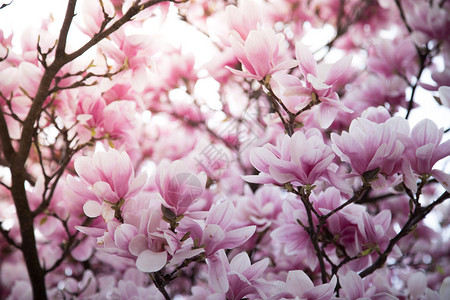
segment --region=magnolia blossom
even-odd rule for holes
[[[260,26],[255,30],[252,29],[245,40],[235,31],[230,33],[230,43],[234,53],[237,58],[243,65],[243,71],[237,70],[227,67],[231,72],[237,75],[262,81],[269,75],[271,75],[278,71],[288,69],[297,65],[297,62],[291,59],[284,60],[280,52],[280,43],[283,41],[284,37],[281,33],[276,34],[271,28]]]
[[[142,173],[137,177],[134,176],[134,169],[129,157],[126,152],[121,153],[114,149],[111,149],[106,152],[97,152],[91,157],[81,156],[74,162],[75,169],[82,182],[79,182],[69,175],[67,178],[69,184],[75,193],[85,196],[87,200],[83,207],[85,214],[91,218],[101,215],[107,222],[115,218],[115,211],[112,206],[118,206],[119,208],[128,200],[140,192],[147,180],[147,173]]]
[[[204,191],[207,177],[205,172],[202,172],[197,175],[191,172],[183,162],[179,161],[174,161],[168,166],[162,165],[159,169],[159,173],[155,179],[157,185],[160,193],[166,203],[172,208],[173,208],[176,215],[183,215],[188,209],[201,195]],[[163,170],[165,166],[167,169]]]
[[[305,81],[305,86],[301,85],[294,85],[285,89],[285,96],[294,96],[302,98],[307,98],[314,102],[320,102],[318,110],[315,114],[319,124],[323,128],[328,128],[334,120],[339,111],[352,112],[349,108],[345,107],[339,100],[335,87],[333,86],[338,80],[348,69],[351,63],[352,57],[348,55],[332,65],[324,64],[318,65],[311,52],[308,48],[300,43],[297,43],[295,51],[297,60],[299,61],[299,67]],[[304,103],[304,100],[299,101]]]
[[[258,294],[256,286],[254,285],[257,279],[263,274],[269,263],[268,257],[253,264],[252,264],[247,253],[242,252],[237,255],[229,262],[225,253],[222,249],[207,261],[210,272],[209,273],[209,282],[210,284],[216,292],[225,294],[227,299],[234,299],[236,300],[245,298],[251,295],[254,297]]]
[[[261,24],[262,18],[261,7],[251,0],[243,0],[238,2],[238,6],[231,5],[227,5],[226,10],[227,24],[230,32],[236,32],[243,39],[241,40],[246,40],[248,36],[251,31],[257,29],[257,25]],[[224,41],[227,46],[229,46],[228,41]]]
[[[438,129],[437,125],[432,121],[428,119],[424,119],[415,126],[411,131],[410,138],[406,147],[402,167],[406,186],[416,193],[417,187],[416,181],[418,176],[422,176],[431,175],[442,184],[447,191],[450,191],[450,175],[440,170],[432,168],[436,162],[450,155],[450,139],[441,144],[444,130],[443,128]]]
[[[335,275],[331,278],[330,282],[322,284],[315,286],[314,284],[305,272],[301,270],[293,270],[288,273],[286,280],[285,285],[280,285],[280,287],[283,287],[283,292],[271,297],[270,299],[315,299],[328,300],[333,296],[335,287],[337,283],[337,279]]]
[[[354,173],[363,176],[366,172],[371,171],[378,170],[376,176],[377,180],[373,182],[373,186],[381,187],[385,185],[388,178],[392,185],[395,181],[395,174],[401,170],[401,160],[405,147],[406,139],[409,132],[409,126],[407,121],[400,117],[393,117],[382,123],[376,123],[362,117],[352,121],[348,132],[344,131],[339,135],[335,133],[331,133],[332,148],[342,161],[349,163],[352,167]]]
[[[250,156],[250,160],[255,168],[260,171],[260,175],[250,175],[242,177],[248,182],[261,183],[274,183],[280,185],[291,183],[296,186],[305,185],[313,185],[315,181],[325,174],[335,156],[330,146],[326,145],[319,130],[313,128],[304,132],[300,131],[295,132],[291,138],[287,135],[279,139],[276,146],[269,144],[263,146],[252,150]]]

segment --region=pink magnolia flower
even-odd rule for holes
[[[238,2],[238,6],[231,5],[227,5],[226,10],[227,24],[230,31],[235,32],[240,36],[242,40],[246,40],[250,32],[257,29],[259,23],[261,26],[262,16],[261,7],[251,0],[243,0]],[[226,46],[230,46],[227,41],[223,41]]]
[[[267,185],[264,185],[253,194],[248,186],[245,187],[245,196],[240,198],[236,201],[237,217],[244,222],[251,224],[257,225],[257,232],[261,232],[270,227],[282,211],[282,204],[285,199],[287,197],[292,197],[296,195],[288,193],[285,198],[281,196],[281,191],[279,187]]]
[[[401,170],[401,160],[405,147],[406,139],[409,132],[409,125],[407,121],[400,117],[394,117],[389,119],[382,123],[376,123],[362,117],[352,121],[348,132],[344,131],[339,135],[335,133],[331,133],[332,148],[342,161],[349,163],[352,167],[355,174],[362,175],[368,171],[379,169],[376,180],[371,184],[380,187],[385,186],[387,178],[395,181],[395,174]]]
[[[147,173],[142,173],[137,177],[134,176],[134,169],[129,157],[126,152],[119,152],[115,149],[111,149],[106,152],[97,152],[91,157],[84,156],[76,159],[74,164],[75,170],[81,179],[81,183],[69,176],[68,181],[75,193],[86,196],[87,201],[82,208],[86,215],[93,218],[102,215],[106,222],[115,218],[115,211],[111,206],[116,205],[123,206],[126,201],[139,193],[146,182],[147,178]],[[123,200],[124,203],[118,203]]]
[[[118,68],[124,67],[126,71],[121,76],[127,75],[131,77],[129,81],[135,90],[142,91],[149,79],[148,72],[153,63],[152,61],[152,57],[157,51],[157,45],[158,37],[150,37],[147,35],[140,35],[136,34],[127,36],[123,30],[118,30],[111,37],[111,39],[106,39],[100,42],[99,45],[100,49],[109,57],[110,57],[118,64]]]
[[[292,86],[286,89],[285,96],[305,97],[313,101],[319,101],[318,111],[314,112],[319,124],[322,128],[328,128],[334,120],[339,111],[352,112],[349,108],[345,107],[340,101],[335,89],[333,86],[347,71],[351,63],[352,57],[348,55],[332,65],[326,64],[317,64],[310,50],[305,46],[300,43],[296,43],[296,57],[299,62],[299,67],[305,81],[305,86],[301,85]]]
[[[432,39],[436,39],[445,41],[449,40],[450,19],[448,18],[449,10],[449,5],[441,5],[438,3],[434,2],[430,4],[426,1],[416,1],[406,0],[403,5],[407,22],[414,31],[413,36],[417,42],[425,44]]]
[[[292,270],[294,271],[289,271],[285,283],[282,283],[279,287],[281,291],[277,294],[269,298],[274,300],[277,299],[308,299],[327,300],[332,298],[337,283],[337,279],[335,275],[331,278],[330,282],[324,284],[320,284],[316,286],[304,271],[300,270]]]
[[[207,177],[205,172],[201,172],[197,175],[191,172],[185,164],[181,161],[175,161],[168,165],[162,164],[160,167],[155,179],[157,185],[160,193],[164,200],[170,207],[174,209],[175,214],[179,216],[185,213],[192,204],[201,196],[205,189],[206,181]]]
[[[450,155],[450,139],[441,144],[444,130],[443,128],[438,129],[437,125],[432,121],[428,119],[425,119],[420,122],[411,130],[410,139],[405,150],[405,155],[402,166],[406,186],[410,189],[415,192],[417,191],[417,185],[416,183],[418,176],[431,175],[437,179],[444,187],[448,192],[450,189],[450,175],[440,170],[432,168],[436,162]]]
[[[400,74],[409,78],[417,73],[417,64],[412,63],[416,59],[417,53],[416,49],[410,39],[395,40],[379,39],[369,50],[369,57],[367,61],[367,65],[369,70],[377,73],[383,77],[390,77],[397,74]]]
[[[377,289],[378,287],[376,282],[371,284],[367,282],[367,279],[363,280],[357,273],[353,271],[349,271],[344,275],[339,275],[339,282],[342,288],[340,293],[340,297],[335,299],[358,300],[380,299],[392,300],[399,299],[391,294],[384,291],[378,291]]]
[[[200,240],[200,245],[205,245],[205,253],[208,257],[214,253],[221,249],[231,249],[241,245],[249,239],[254,233],[256,229],[256,226],[235,227],[234,223],[235,207],[231,201],[227,200],[211,208],[205,222],[205,226],[200,235],[198,231],[191,234],[192,238]]]
[[[257,279],[263,274],[269,263],[268,257],[253,264],[252,264],[248,255],[246,252],[242,252],[237,255],[229,262],[225,253],[222,249],[207,261],[209,272],[209,284],[216,292],[225,294],[227,299],[232,299],[234,300],[246,298],[250,295],[254,296],[258,294],[255,286],[254,285]]]
[[[113,101],[107,104],[104,98],[99,95],[91,95],[83,94],[78,103],[75,109],[75,117],[77,122],[76,130],[81,143],[87,142],[93,137],[104,140],[105,144],[113,145],[117,147],[127,144],[127,149],[131,149],[135,143],[134,138],[135,135],[129,132],[133,130],[138,130],[137,125],[139,121],[136,117],[136,101],[124,100]],[[70,97],[67,101],[74,101]]]
[[[269,75],[271,75],[278,71],[288,69],[297,65],[296,61],[291,59],[283,60],[280,51],[280,44],[285,37],[280,33],[277,34],[270,28],[259,26],[256,30],[251,30],[246,39],[245,40],[234,30],[230,35],[230,43],[234,53],[237,58],[243,65],[243,71],[236,70],[229,67],[225,67],[233,73],[237,75],[262,81]]]
[[[331,148],[324,143],[322,135],[318,129],[312,128],[304,132],[300,131],[295,132],[291,138],[287,135],[279,139],[276,146],[269,144],[253,149],[250,154],[250,160],[255,168],[260,171],[260,175],[253,175],[243,176],[245,181],[257,183],[273,183],[283,185],[289,182],[296,186],[305,185],[313,185],[315,181],[325,174],[335,156]]]

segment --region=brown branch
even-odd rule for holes
[[[67,7],[65,16],[62,27],[61,28],[55,55],[55,61],[58,57],[62,57],[66,55],[65,51],[67,39],[70,27],[71,27],[72,21],[75,15],[75,8],[77,0],[69,0]]]
[[[6,121],[2,107],[0,105],[0,138],[2,151],[4,155],[8,162],[12,162],[14,157],[16,153],[12,145]]]

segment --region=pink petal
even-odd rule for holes
[[[128,246],[128,251],[129,249],[130,253],[136,256],[137,256],[141,253],[146,250],[148,250],[148,246],[147,237],[143,234],[139,234],[134,237],[131,240]]]
[[[433,169],[431,172],[431,175],[443,186],[446,191],[450,193],[450,174],[448,174],[440,170]]]
[[[417,299],[424,294],[425,290],[427,287],[427,278],[425,274],[421,272],[417,272],[409,276],[407,283],[408,290],[410,295],[412,299]]]
[[[113,203],[118,202],[119,198],[116,193],[113,192],[110,185],[107,183],[103,181],[98,181],[100,182],[96,182],[92,187],[92,190],[100,199],[108,201]]]
[[[320,285],[311,290],[304,294],[304,297],[311,299],[324,300],[329,300],[332,296],[334,294],[334,290],[337,282],[337,278],[334,275],[329,283]]]
[[[227,229],[230,225],[231,224],[234,213],[235,208],[231,200],[227,200],[212,208],[206,220],[207,225],[208,224],[215,224],[219,225],[222,229]]]
[[[269,74],[271,68],[270,65],[271,58],[269,54],[269,45],[267,45],[265,37],[263,33],[259,31],[253,30],[249,34],[245,43],[245,50],[246,56],[251,65],[254,69],[256,73],[254,73],[262,78]]]
[[[76,229],[81,232],[87,235],[94,237],[100,237],[104,235],[105,229],[99,228],[90,227],[80,226],[75,226]]]
[[[300,62],[299,66],[302,73],[306,78],[307,74],[312,74],[313,76],[317,76],[317,64],[310,50],[304,45],[300,43],[296,43],[295,47],[295,51],[296,57]]]
[[[136,228],[136,227],[133,226],[129,224],[121,224],[121,225],[117,227],[114,233],[114,237],[115,243],[119,249],[127,250],[129,245],[132,238],[136,236],[138,232]]]
[[[133,175],[133,168],[131,164],[130,158],[128,156],[126,152],[122,152],[118,157],[114,163],[114,167],[115,169],[112,175],[112,179],[115,192],[119,198],[123,198],[127,194],[130,180]]]
[[[314,285],[310,279],[303,270],[296,270],[294,271],[289,271],[286,281],[287,286],[288,284],[288,289],[291,294],[295,296],[302,296],[304,292],[308,291],[314,288]]]
[[[230,43],[234,54],[239,61],[244,65],[248,72],[254,75],[256,75],[256,73],[249,61],[244,47],[244,43],[245,43],[242,39],[237,33],[238,32],[231,32],[230,37]]]
[[[136,266],[140,271],[148,273],[153,272],[159,271],[160,270],[166,265],[167,261],[167,254],[165,251],[161,252],[154,252],[150,250],[146,250],[142,252],[141,252],[138,257],[136,261]]]
[[[87,217],[94,218],[99,216],[100,214],[101,216],[102,209],[102,205],[96,201],[88,200],[83,206],[83,210]]]
[[[130,184],[128,192],[127,197],[132,197],[136,195],[136,194],[140,192],[146,183],[148,178],[148,176],[146,172],[143,172],[137,176]]]
[[[230,263],[230,268],[232,271],[236,271],[238,273],[242,273],[248,268],[251,266],[251,262],[249,257],[247,253],[245,252],[241,252],[232,259]]]
[[[205,228],[201,242],[202,245],[206,243],[206,247],[205,250],[207,255],[213,254],[215,252],[219,249],[218,246],[219,243],[224,240],[225,236],[225,233],[221,227],[215,224],[208,224]]]
[[[330,88],[331,86],[323,82],[322,79],[318,78],[311,74],[307,74],[306,77],[307,81],[311,84],[314,89],[318,91],[322,90],[326,90]]]
[[[227,272],[225,264],[228,264],[228,260],[224,251],[222,250],[209,258],[205,259],[208,267],[208,277],[209,285],[217,292],[221,293],[225,293],[229,290],[229,285],[227,277]]]
[[[352,55],[349,55],[344,57],[334,64],[331,67],[326,76],[325,81],[326,84],[331,85],[341,77],[347,70],[351,64],[352,59]]]
[[[250,73],[234,69],[229,67],[230,66],[225,66],[225,68],[232,72],[234,74],[238,76],[243,76],[241,77],[249,78],[257,80],[262,80],[262,77],[258,76],[259,75],[254,75]]]
[[[242,274],[243,275],[249,280],[254,280],[258,278],[263,274],[267,267],[269,263],[269,258],[265,258],[255,263],[250,267],[245,270]]]
[[[345,276],[341,276],[340,281],[340,283],[345,294],[349,299],[357,299],[364,296],[364,285],[363,281],[359,275],[353,271],[349,271]]]
[[[321,128],[325,129],[329,127],[333,122],[337,116],[338,110],[330,105],[328,105],[325,103],[321,103],[319,106],[319,111],[317,112],[318,118],[318,122]]]
[[[217,246],[223,249],[231,249],[241,245],[247,241],[254,233],[256,230],[256,226],[245,226],[247,227],[240,228],[227,232],[226,231],[226,235],[225,239]]]
[[[440,99],[443,105],[449,107],[450,107],[450,87],[448,86],[442,86],[438,88]]]
[[[431,163],[434,165],[434,163],[445,157],[450,156],[450,140],[448,140],[443,143],[437,146],[432,155]]]
[[[422,146],[430,143],[436,145],[442,140],[443,130],[439,130],[437,126],[433,121],[428,119],[424,119],[417,124],[411,131],[411,139],[415,142],[417,146]]]
[[[96,169],[93,165],[92,159],[88,157],[80,157],[75,160],[74,165],[75,170],[78,175],[84,180],[90,184],[92,184],[102,179],[100,177],[99,175],[96,171]]]

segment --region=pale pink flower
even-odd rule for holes
[[[333,160],[335,155],[330,147],[324,143],[322,135],[318,129],[312,128],[304,132],[300,131],[296,132],[290,137],[287,135],[279,139],[276,146],[269,144],[253,149],[250,154],[250,160],[255,168],[260,171],[260,175],[254,175],[242,176],[247,181],[257,183],[273,183],[283,185],[289,182],[296,186],[303,185],[313,185],[315,181],[325,174],[327,169]]]
[[[332,147],[341,160],[350,164],[355,174],[362,175],[366,172],[378,169],[377,178],[372,184],[380,187],[386,185],[386,178],[394,179],[393,175],[400,171],[401,167],[401,160],[405,147],[406,139],[409,132],[409,125],[407,121],[400,117],[394,117],[389,119],[383,123],[376,123],[361,117],[352,121],[348,132],[344,131],[340,136],[335,133],[331,133]]]
[[[252,264],[248,255],[245,251],[238,254],[229,262],[225,253],[222,249],[212,257],[207,259],[209,279],[209,283],[213,290],[219,293],[226,294],[226,298],[236,300],[245,298],[250,295],[257,295],[257,290],[254,285],[257,279],[263,274],[269,263],[268,257],[253,264]]]
[[[231,249],[241,245],[249,239],[254,233],[256,229],[256,226],[235,227],[234,223],[235,207],[231,201],[227,200],[211,208],[211,209],[206,219],[206,224],[203,230],[201,237],[193,236],[194,241],[197,237],[200,241],[200,245],[206,245],[205,250],[205,254],[209,256],[221,249]]]
[[[81,180],[81,182],[72,187],[76,193],[85,195],[87,201],[83,207],[85,214],[90,217],[95,217],[102,215],[106,222],[114,218],[114,211],[111,207],[116,204],[121,200],[125,202],[139,193],[146,182],[148,174],[144,173],[135,178],[134,173],[134,169],[129,157],[125,151],[121,153],[114,149],[111,149],[106,152],[96,152],[92,158],[84,156],[76,159],[74,165],[75,169]],[[70,179],[73,183],[75,181]]]
[[[237,75],[262,81],[266,78],[266,76],[274,74],[275,72],[291,68],[297,65],[297,61],[290,59],[284,60],[280,52],[280,44],[285,37],[280,33],[277,34],[270,28],[259,26],[257,29],[250,32],[245,40],[235,31],[230,34],[230,43],[234,53],[237,58],[242,64],[244,71],[237,70],[227,67],[231,72]]]
[[[285,198],[295,196],[292,194],[286,194],[286,197],[282,197],[280,188],[275,186],[263,185],[253,194],[248,186],[245,187],[245,193],[244,197],[240,197],[236,202],[236,209],[238,218],[244,222],[257,225],[257,231],[261,232],[269,228],[276,219],[282,210],[282,204]]]
[[[198,175],[191,172],[185,164],[181,161],[174,161],[168,165],[164,163],[160,165],[158,173],[155,178],[155,181],[158,187],[160,193],[165,202],[173,209],[176,215],[181,215],[185,213],[194,202],[201,196],[205,189],[206,181],[207,177],[205,172],[200,172]]]
[[[158,36],[151,37],[147,35],[140,35],[136,34],[132,35],[126,35],[124,30],[118,30],[108,39],[102,40],[99,44],[100,50],[113,59],[118,64],[118,68],[124,67],[125,71],[121,76],[125,74],[129,75],[131,77],[129,81],[135,90],[142,91],[149,80],[148,72],[153,64],[152,57],[157,51],[158,47],[157,46]]]
[[[352,57],[348,56],[341,59],[333,65],[325,64],[318,65],[311,52],[308,48],[300,43],[296,43],[296,57],[299,62],[299,67],[305,81],[305,86],[301,85],[291,86],[285,90],[285,96],[305,97],[313,101],[319,101],[318,109],[314,112],[319,124],[323,128],[327,128],[331,125],[339,111],[351,112],[353,111],[346,107],[340,102],[336,89],[333,85],[347,72],[351,63]]]
[[[436,39],[445,41],[449,41],[450,23],[450,19],[448,18],[449,12],[449,5],[440,5],[438,2],[416,1],[407,0],[402,2],[406,19],[410,27],[414,30],[413,37],[417,42],[425,44],[432,39]]]
[[[246,40],[250,32],[257,29],[257,25],[261,24],[262,16],[260,5],[258,5],[252,0],[243,0],[238,2],[238,6],[231,5],[227,5],[226,10],[227,24],[230,31],[234,31],[239,34],[242,40]],[[230,45],[224,41],[226,46]]]
[[[339,275],[339,282],[342,288],[340,293],[340,297],[335,299],[356,300],[383,299],[388,300],[392,300],[399,299],[392,294],[382,291],[378,291],[377,282],[370,284],[367,279],[363,280],[357,273],[353,271],[349,271],[344,275]]]
[[[381,39],[376,42],[373,45],[369,50],[369,56],[367,62],[368,69],[384,77],[390,77],[397,74],[400,74],[409,78],[417,73],[417,64],[412,63],[416,59],[417,53],[416,49],[410,39],[394,40]]]
[[[411,130],[410,139],[405,150],[405,155],[402,166],[406,186],[416,193],[417,187],[416,181],[418,176],[431,175],[437,179],[444,187],[447,191],[450,190],[450,176],[442,171],[433,168],[436,162],[450,155],[450,140],[441,143],[443,136],[444,129],[442,128],[438,129],[437,125],[431,120],[425,119],[420,122]]]
[[[289,271],[286,280],[286,291],[281,295],[286,299],[307,299],[328,300],[333,296],[335,287],[337,283],[337,279],[335,275],[331,278],[330,282],[322,284],[315,286],[312,281],[304,271],[300,270]]]

